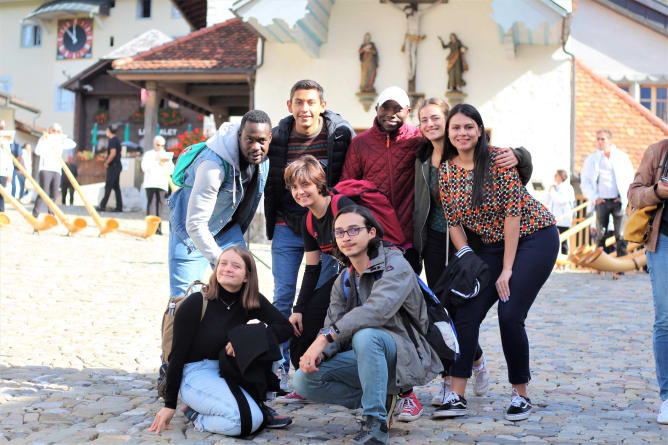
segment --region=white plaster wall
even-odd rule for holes
[[[100,58],[149,29],[157,29],[175,38],[190,33],[190,27],[183,18],[171,19],[171,2],[164,0],[153,0],[151,19],[137,19],[136,0],[116,0],[116,6],[110,10],[110,16],[101,16],[102,26],[95,19],[93,25],[93,39],[92,55],[91,59],[67,60],[56,60],[57,30],[57,20],[46,22],[42,29],[42,43],[41,47],[27,48],[21,47],[21,19],[45,2],[39,1],[4,2],[0,5],[0,77],[11,77],[12,83],[10,94],[19,97],[43,111],[36,121],[38,125],[46,127],[53,122],[59,122],[66,133],[71,135],[73,130],[73,112],[55,112],[56,87],[94,63]],[[114,36],[114,47],[109,46],[111,36]]]
[[[466,74],[468,102],[479,108],[487,127],[492,129],[493,144],[513,146],[523,145],[532,152],[535,168],[534,179],[549,183],[557,168],[569,169],[570,155],[570,61],[557,46],[519,46],[515,59],[508,59],[500,42],[498,27],[489,16],[492,12],[490,0],[452,0],[447,4],[434,7],[422,18],[422,32],[428,36],[419,46],[417,89],[427,97],[445,95],[447,82],[445,58],[449,52],[442,49],[436,35],[447,39],[450,32],[455,32],[463,43],[468,46],[467,59],[470,69]],[[255,95],[256,107],[267,111],[275,124],[288,113],[286,103],[292,83],[303,78],[312,78],[323,85],[329,108],[341,114],[356,128],[369,128],[375,115],[374,109],[366,113],[355,95],[359,87],[360,68],[357,52],[365,32],[370,32],[379,52],[379,67],[375,85],[378,92],[391,85],[408,86],[404,55],[400,52],[405,29],[405,16],[389,5],[383,5],[374,0],[337,0],[331,11],[328,42],[321,47],[320,58],[311,58],[296,44],[266,43],[264,64],[257,72]]]
[[[649,75],[668,75],[668,38],[614,11],[591,0],[580,0],[573,17],[568,48],[583,62],[599,74],[615,79],[620,79],[625,76],[630,80],[644,79]]]

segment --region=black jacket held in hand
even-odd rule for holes
[[[443,273],[434,287],[433,291],[446,307],[456,307],[465,304],[470,298],[474,298],[489,284],[490,278],[489,268],[485,262],[472,252],[470,248],[465,253],[453,255]]]
[[[260,403],[266,400],[266,391],[278,391],[280,387],[278,378],[272,370],[272,365],[274,361],[278,360],[282,357],[278,342],[272,330],[267,328],[263,323],[236,326],[229,331],[228,336],[235,353],[234,357],[227,355],[224,347],[220,352],[219,357],[220,375],[229,383],[235,384],[245,389],[253,399]]]
[[[288,141],[295,122],[294,116],[290,115],[281,120],[277,126],[272,129],[272,139],[268,153],[270,164],[268,177],[264,192],[264,207],[266,223],[266,234],[268,239],[272,240],[282,194],[285,190],[284,173],[286,167],[288,148]],[[322,117],[328,133],[328,146],[327,150],[328,160],[326,171],[327,177],[327,186],[332,187],[339,182],[347,150],[350,143],[355,134],[351,125],[338,114],[326,109]],[[303,215],[299,215],[299,220],[292,222],[291,227],[300,227],[301,219]]]

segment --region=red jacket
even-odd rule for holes
[[[405,123],[394,133],[390,135],[380,130],[376,118],[372,127],[353,138],[347,152],[341,176],[341,181],[348,179],[364,179],[372,182],[389,197],[389,201],[395,209],[407,240],[411,240],[413,235],[413,222],[415,163],[416,152],[423,141],[423,137],[419,129]]]

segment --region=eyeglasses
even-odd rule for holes
[[[352,227],[346,230],[336,230],[333,232],[335,237],[338,238],[343,238],[346,233],[350,236],[348,237],[355,237],[359,234],[361,230],[365,229],[369,230],[369,227],[365,226],[361,227]]]
[[[163,147],[166,145],[164,144],[155,144],[155,146]]]
[[[597,141],[604,141],[607,139],[605,138],[597,138]]]

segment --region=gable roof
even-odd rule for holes
[[[579,61],[576,61],[576,112],[575,123],[576,127],[575,156],[575,170],[580,171],[585,158],[596,151],[596,132],[601,129],[609,129],[613,135],[612,142],[629,156],[634,168],[638,167],[645,151],[648,146],[658,141],[668,137],[668,125],[635,100],[626,92],[610,81],[599,75]]]
[[[153,71],[170,72],[184,71],[229,73],[250,72],[255,70],[257,59],[257,48],[258,36],[250,27],[237,18],[233,18],[222,23],[193,32],[186,36],[131,57],[118,59],[112,63],[113,68],[121,72]]]

